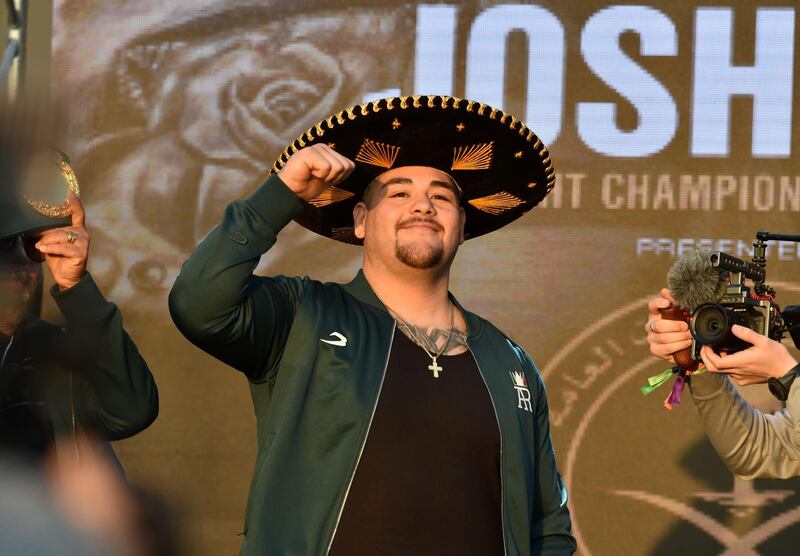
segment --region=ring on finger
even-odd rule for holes
[[[72,230],[68,230],[67,232],[66,230],[67,242],[69,244],[74,244],[78,238],[78,234]]]

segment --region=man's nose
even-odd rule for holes
[[[434,215],[436,214],[436,210],[434,205],[432,201],[428,195],[416,195],[413,201],[412,208],[412,212],[419,213]]]

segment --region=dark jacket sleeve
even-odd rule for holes
[[[158,415],[158,393],[152,374],[133,341],[123,328],[122,316],[117,306],[104,298],[88,272],[76,285],[63,292],[54,287],[51,292],[65,319],[66,346],[72,353],[68,355],[69,365],[72,369],[70,387],[77,419],[108,440],[116,440],[129,437],[148,427]]]
[[[576,549],[576,542],[571,532],[571,519],[567,503],[567,491],[562,478],[558,470],[549,427],[549,411],[545,386],[538,371],[528,355],[524,354],[532,376],[536,378],[531,385],[532,393],[536,402],[534,409],[535,441],[535,452],[537,475],[534,496],[534,521],[532,525],[531,555],[572,555]]]
[[[231,203],[226,209],[223,221],[198,246],[183,266],[169,296],[170,313],[176,325],[189,340],[205,351],[244,373],[254,382],[264,381],[278,365],[292,323],[298,302],[308,281],[304,279],[280,277],[271,278],[257,277],[252,274],[262,254],[274,245],[278,232],[302,211],[302,201],[273,174],[249,198]]]

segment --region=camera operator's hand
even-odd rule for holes
[[[278,174],[279,178],[301,199],[307,201],[317,197],[324,192],[327,188],[338,184],[349,176],[355,167],[354,162],[338,153],[323,143],[301,149],[291,156],[284,167]]]
[[[798,363],[784,345],[743,326],[734,325],[731,330],[735,336],[751,344],[752,347],[729,355],[724,353],[720,355],[715,353],[709,346],[704,346],[701,350],[701,356],[706,367],[709,371],[727,374],[737,385],[748,385],[766,382],[771,377],[781,377]]]
[[[648,320],[645,326],[649,347],[651,354],[675,364],[673,354],[687,348],[691,345],[692,339],[687,322],[663,319],[658,309],[664,309],[675,303],[668,289],[664,287],[661,291],[661,297],[652,299],[648,304]]]

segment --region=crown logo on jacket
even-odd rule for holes
[[[515,371],[509,373],[516,387],[520,387],[527,388],[527,382],[525,377],[522,372]]]
[[[523,372],[517,371],[509,372],[511,378],[518,397],[518,409],[521,409],[525,411],[532,412],[531,394],[527,384],[527,380]]]

